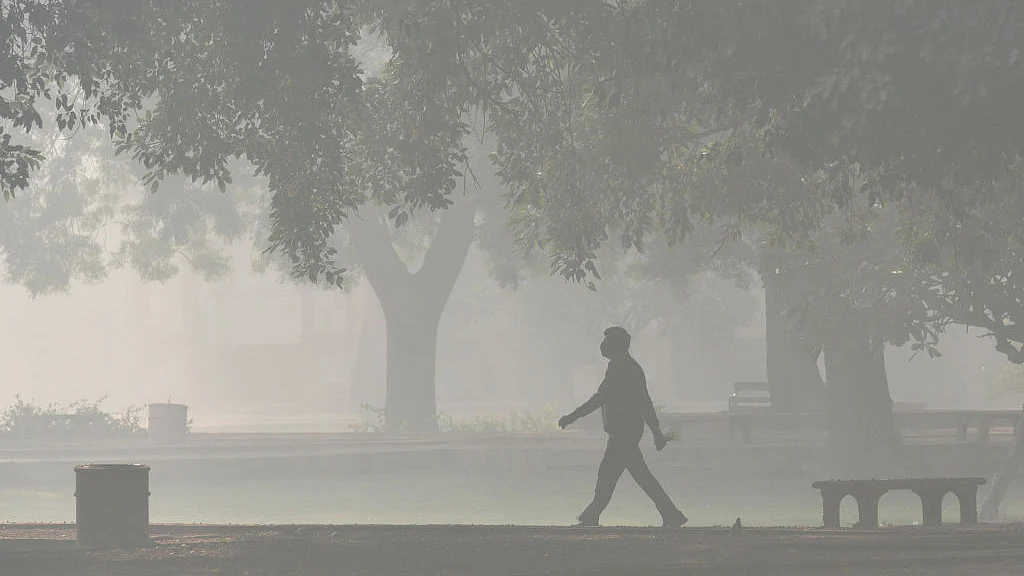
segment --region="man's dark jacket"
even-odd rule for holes
[[[652,431],[660,431],[655,409],[647,388],[645,375],[641,366],[631,356],[627,355],[621,358],[609,361],[605,376],[596,393],[571,415],[576,419],[588,415],[600,406],[604,429],[612,439],[633,442],[639,442],[643,435],[645,424],[649,425]]]

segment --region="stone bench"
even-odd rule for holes
[[[840,505],[843,498],[849,495],[854,497],[857,503],[859,515],[858,527],[878,528],[878,507],[880,498],[890,490],[909,490],[921,497],[924,525],[937,526],[942,524],[942,502],[945,494],[952,493],[959,499],[961,524],[977,524],[977,488],[986,483],[985,478],[925,478],[921,479],[872,479],[816,481],[811,486],[820,490],[823,502],[823,523],[825,527],[840,527]]]
[[[1003,423],[1013,428],[1015,436],[1019,431],[1019,426],[1022,414],[1021,410],[921,410],[915,411],[895,412],[895,420],[899,429],[916,431],[947,428],[956,430],[956,437],[958,441],[966,441],[968,437],[968,428],[977,428],[979,442],[989,442],[991,428],[997,423]]]
[[[1015,435],[1020,433],[1022,412],[1018,410],[920,410],[902,411],[896,410],[893,416],[898,429],[902,432],[920,432],[930,430],[955,430],[957,441],[967,441],[969,428],[976,428],[978,432],[978,441],[982,443],[989,442],[993,425],[1000,423],[1013,427]],[[730,440],[734,440],[737,434],[743,444],[751,443],[753,429],[779,429],[827,431],[829,418],[825,413],[775,413],[768,411],[738,411],[729,412]]]

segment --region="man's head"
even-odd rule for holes
[[[628,332],[622,327],[615,326],[609,328],[604,331],[604,338],[600,347],[602,355],[608,359],[612,359],[624,356],[628,353],[631,338]]]

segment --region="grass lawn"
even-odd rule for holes
[[[156,477],[151,480],[150,516],[153,523],[267,524],[421,524],[565,525],[571,523],[592,495],[594,476],[582,472],[566,475],[531,478],[495,478],[436,472],[335,477],[319,477],[269,481],[251,480],[221,484],[201,483],[165,483]],[[729,525],[739,516],[747,526],[820,526],[820,497],[807,483],[778,479],[696,484],[662,474],[667,489],[695,526]],[[0,486],[0,522],[74,522],[75,512],[73,477],[66,482],[45,486]],[[651,503],[627,474],[623,477],[611,505],[601,520],[604,525],[649,525],[661,522]],[[911,492],[895,491],[882,498],[879,517],[883,524],[907,525],[920,521],[920,503]],[[1004,504],[1004,512],[1009,518],[1024,519],[1024,489],[1014,485]],[[845,526],[856,521],[856,507],[851,497],[843,501],[842,518]],[[945,501],[944,520],[954,523],[958,518],[958,504],[951,494]]]

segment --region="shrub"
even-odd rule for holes
[[[81,437],[100,438],[118,438],[139,436],[145,434],[141,424],[141,407],[131,406],[119,414],[113,414],[100,409],[106,397],[94,402],[80,400],[69,405],[51,404],[43,407],[24,401],[19,394],[15,402],[0,412],[0,436],[77,438]]]
[[[442,433],[469,434],[488,434],[505,433],[522,434],[548,432],[558,430],[557,422],[559,417],[553,406],[545,406],[540,412],[534,413],[529,411],[515,412],[502,416],[490,413],[470,419],[458,419],[442,412],[438,414],[438,431]],[[357,433],[380,433],[401,431],[402,426],[395,427],[387,425],[385,409],[363,404],[362,409],[367,414],[360,423],[353,426],[352,430]]]

